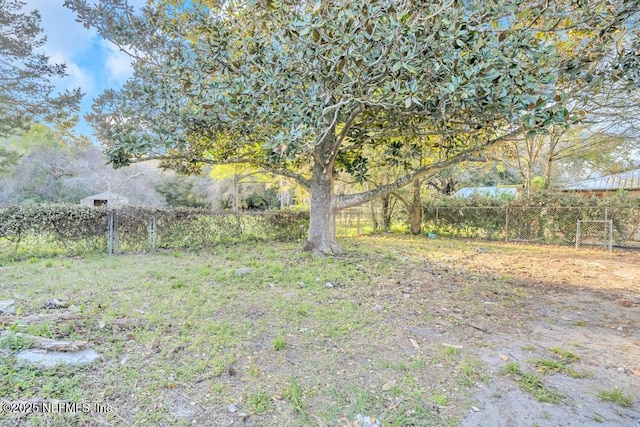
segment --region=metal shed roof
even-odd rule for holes
[[[124,200],[128,200],[128,198],[117,193],[108,191],[106,191],[101,193],[85,197],[81,200],[117,200],[115,199]]]
[[[457,191],[453,196],[455,197],[468,198],[474,195],[485,197],[515,197],[517,194],[517,190],[514,188],[488,187],[466,187]]]
[[[617,174],[609,175],[598,178],[587,180],[564,186],[563,190],[567,191],[605,191],[628,190],[640,190],[640,169],[638,169]]]

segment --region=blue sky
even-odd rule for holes
[[[39,9],[42,19],[41,24],[47,37],[47,42],[42,50],[55,62],[63,62],[67,64],[67,72],[69,76],[54,82],[57,88],[61,90],[79,87],[85,94],[82,104],[81,116],[90,110],[92,102],[104,89],[111,88],[117,89],[132,73],[128,56],[121,52],[112,44],[101,38],[94,29],[88,30],[75,20],[75,14],[68,9],[62,6],[64,0],[21,0],[26,3],[25,10]],[[91,136],[92,131],[82,117],[78,129],[80,133]],[[140,7],[144,4],[146,0],[129,0],[129,4]]]

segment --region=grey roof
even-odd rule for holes
[[[95,200],[93,199],[102,200],[127,199],[127,198],[114,192],[106,191],[101,193],[85,197],[83,200]]]
[[[562,190],[569,191],[602,191],[631,190],[640,190],[640,169],[638,169],[617,174],[609,175],[598,178],[587,180],[564,186]]]
[[[487,187],[466,187],[457,191],[453,196],[456,197],[468,198],[474,195],[485,197],[498,197],[509,196],[516,197],[517,193],[516,188]]]

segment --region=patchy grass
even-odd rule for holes
[[[502,372],[503,375],[507,376],[517,382],[522,389],[532,395],[539,401],[545,403],[551,403],[558,404],[564,399],[564,395],[547,387],[544,383],[542,377],[522,370],[519,364],[515,362],[511,362],[506,365]]]
[[[272,407],[271,399],[268,393],[263,390],[258,389],[247,397],[247,404],[249,408],[253,413],[257,414],[261,414],[265,412],[270,411]]]
[[[370,413],[395,423],[420,425],[421,419],[431,419],[431,425],[447,424],[456,414],[439,415],[426,404],[431,387],[421,386],[425,357],[403,358],[394,351],[377,353],[380,344],[397,346],[401,342],[393,329],[385,325],[383,312],[372,309],[379,302],[367,293],[389,269],[375,250],[387,244],[371,245],[362,253],[351,249],[346,256],[320,259],[299,251],[296,244],[276,243],[267,245],[241,244],[198,252],[165,252],[107,257],[30,259],[3,266],[8,279],[17,283],[18,294],[2,290],[0,297],[14,297],[23,315],[43,313],[42,306],[49,298],[72,301],[72,309],[84,315],[82,322],[36,323],[24,331],[39,336],[88,340],[105,360],[84,370],[54,373],[32,369],[13,370],[14,359],[4,359],[3,395],[16,398],[43,397],[77,402],[83,395],[116,408],[114,412],[100,417],[105,422],[154,424],[162,420],[179,425],[186,419],[218,419],[231,421],[238,416],[226,408],[233,401],[258,424],[270,423],[274,416],[286,424],[307,425],[316,417],[331,424],[344,414]],[[389,369],[413,374],[400,380],[390,393],[402,399],[401,404],[387,411],[390,404],[369,382],[380,382]],[[6,339],[2,345],[12,356],[30,344],[14,336]],[[457,384],[454,377],[441,382],[454,393]],[[369,366],[388,366],[370,379]],[[237,269],[245,267],[255,269],[247,274],[236,274]],[[76,415],[74,422],[88,417]],[[331,281],[333,289],[322,286]]]
[[[374,417],[391,426],[455,426],[465,417],[472,402],[472,392],[489,379],[490,370],[481,362],[480,353],[490,352],[492,332],[521,334],[531,317],[530,303],[535,292],[503,275],[489,275],[453,266],[478,255],[475,242],[398,236],[373,236],[341,241],[348,253],[337,257],[317,258],[299,251],[299,243],[238,244],[217,246],[197,252],[161,251],[151,254],[30,259],[3,263],[0,299],[15,299],[20,316],[56,312],[41,309],[46,300],[55,298],[73,303],[70,309],[82,315],[81,321],[55,323],[43,320],[28,327],[6,325],[2,328],[57,339],[87,340],[104,358],[93,366],[77,370],[40,370],[16,367],[15,355],[30,344],[10,335],[1,345],[0,395],[15,399],[43,398],[71,402],[86,400],[111,406],[114,412],[103,414],[68,414],[57,419],[34,414],[25,425],[209,425],[212,419],[221,425],[241,424],[244,413],[251,425],[340,425],[360,414]],[[545,386],[542,377],[514,366],[506,374],[541,401],[558,403],[562,396]],[[572,353],[562,349],[553,350],[536,368],[571,375]],[[516,249],[485,243],[493,255]],[[241,267],[254,269],[245,275],[235,273]],[[239,407],[236,413],[228,409],[230,403]]]
[[[579,357],[574,353],[570,351],[563,349],[559,347],[554,347],[549,349],[550,352],[556,355],[566,362],[575,362],[579,360]]]
[[[274,339],[272,344],[275,351],[283,350],[284,349],[286,345],[284,336],[282,335],[280,335]]]
[[[609,390],[599,390],[597,395],[600,400],[608,402],[611,402],[623,407],[630,407],[633,403],[633,396],[617,388],[614,388]]]

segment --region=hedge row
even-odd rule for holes
[[[479,236],[491,239],[538,241],[549,243],[570,244],[575,243],[577,220],[612,220],[614,241],[620,243],[629,240],[640,223],[640,200],[627,197],[623,194],[608,199],[588,198],[563,194],[543,193],[520,199],[499,199],[480,197],[435,199],[424,206],[424,221],[427,228],[438,232],[469,237]]]
[[[111,223],[114,239],[120,251],[141,251],[153,248],[198,248],[228,241],[251,240],[298,240],[305,236],[309,218],[308,212],[285,210],[271,213],[249,214],[214,213],[204,209],[188,208],[162,209],[134,206],[114,208],[95,208],[76,205],[46,205],[42,206],[13,206],[0,208],[0,239],[12,245],[14,252],[25,246],[40,245],[59,249],[67,253],[83,253],[89,250],[106,250]]]

